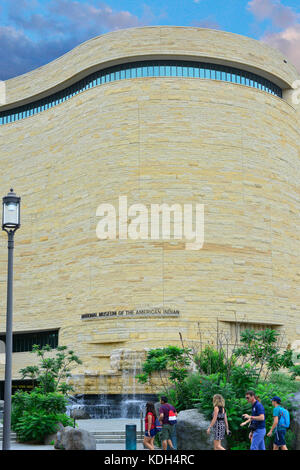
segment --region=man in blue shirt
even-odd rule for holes
[[[263,405],[257,400],[254,392],[249,390],[246,394],[246,398],[252,406],[252,415],[244,414],[243,417],[247,419],[251,419],[251,428],[253,429],[248,437],[251,439],[251,445],[250,450],[265,450],[265,446],[264,437],[266,433],[265,420],[265,411]]]
[[[275,437],[273,445],[273,450],[277,450],[281,447],[281,450],[288,450],[286,444],[285,440],[286,428],[280,422],[280,418],[283,410],[281,406],[280,405],[281,401],[280,397],[276,396],[272,398],[272,404],[274,408],[273,413],[273,423],[271,428],[268,434],[266,434],[270,437],[271,437],[274,430],[275,430]]]

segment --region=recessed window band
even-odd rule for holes
[[[183,61],[159,60],[157,61],[148,61],[134,62],[116,66],[100,70],[91,74],[63,90],[44,98],[10,110],[0,112],[0,125],[17,121],[32,116],[57,105],[88,89],[110,82],[126,79],[149,77],[184,77],[206,79],[225,81],[258,89],[282,98],[282,89],[270,81],[255,74],[238,69],[217,64]]]

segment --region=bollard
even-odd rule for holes
[[[136,425],[126,425],[126,450],[136,450]]]

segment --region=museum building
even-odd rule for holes
[[[299,351],[300,339],[300,235],[299,231],[300,195],[300,105],[296,105],[294,83],[300,78],[294,66],[278,51],[261,42],[231,33],[201,28],[160,26],[136,28],[109,33],[87,41],[54,61],[28,73],[2,82],[0,110],[0,188],[4,197],[11,186],[21,198],[21,226],[15,237],[14,286],[13,387],[26,386],[19,373],[19,369],[35,362],[31,350],[33,344],[65,345],[76,352],[83,363],[74,369],[71,380],[75,395],[108,398],[114,395],[133,398],[158,392],[152,384],[140,385],[135,378],[149,348],[184,344],[195,349],[204,344],[216,344],[219,333],[232,344],[245,328],[275,328],[284,338],[285,343]],[[121,225],[117,223],[116,238],[99,239],[97,228],[100,218],[98,207],[104,204],[115,207],[118,216],[120,199],[126,196],[129,207],[204,205],[204,241],[199,249],[187,249],[185,238],[173,236],[177,226],[169,210],[171,237],[150,236],[120,236]],[[7,237],[3,231],[0,241],[0,390],[3,394],[5,340]],[[128,224],[134,218],[128,209]]]

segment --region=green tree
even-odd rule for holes
[[[187,348],[181,348],[174,346],[167,346],[169,347],[154,349],[149,351],[145,362],[142,366],[143,373],[138,375],[137,376],[139,383],[145,383],[151,378],[152,374],[156,373],[160,376],[162,385],[165,391],[166,392],[171,383],[176,387],[180,388],[183,384],[185,379],[187,378],[191,362],[189,355],[191,351]]]
[[[280,335],[276,330],[268,329],[257,331],[251,329],[247,329],[241,333],[241,346],[235,349],[235,356],[242,359],[242,364],[248,363],[257,370],[257,384],[264,370],[265,372],[265,380],[271,372],[275,372],[282,368],[290,368],[294,365],[292,357],[293,353],[291,349],[287,348],[281,354],[278,339]]]
[[[36,354],[39,359],[39,364],[35,366],[28,366],[20,370],[23,379],[28,377],[32,380],[37,382],[38,386],[42,393],[59,392],[66,394],[74,389],[66,383],[66,379],[71,376],[70,371],[73,364],[82,364],[82,362],[77,355],[76,356],[72,350],[67,350],[67,346],[58,346],[56,354],[54,357],[47,357],[47,353],[52,352],[52,348],[48,345],[41,347],[38,345],[33,345],[32,353]]]
[[[197,368],[201,374],[210,375],[219,372],[225,373],[227,371],[225,354],[223,349],[217,350],[211,346],[207,345],[200,353],[195,354],[193,359],[195,363]]]

